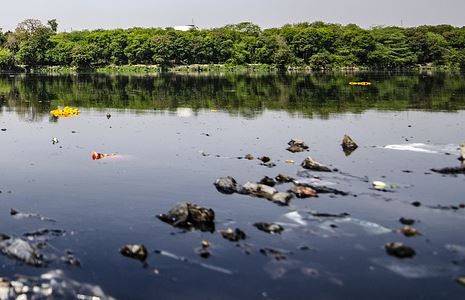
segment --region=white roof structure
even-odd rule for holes
[[[181,26],[175,26],[174,29],[180,31],[188,31],[192,29],[196,29],[197,27],[194,25],[183,25]]]

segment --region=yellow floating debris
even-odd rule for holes
[[[296,162],[293,160],[286,160],[285,162],[289,164],[293,164]]]
[[[60,117],[70,117],[79,115],[80,112],[78,108],[76,108],[67,106],[62,109],[63,110],[57,109],[50,111],[50,114],[55,117],[57,118]]]
[[[349,85],[358,86],[366,86],[371,85],[371,82],[349,82]]]

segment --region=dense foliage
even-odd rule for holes
[[[352,24],[348,25],[328,24],[320,22],[286,25],[280,28],[262,29],[256,25],[249,23],[225,26],[220,28],[184,31],[178,31],[172,28],[138,28],[109,30],[77,31],[66,33],[57,33],[57,20],[50,20],[46,26],[37,20],[25,20],[12,32],[0,33],[0,69],[10,68],[14,65],[22,65],[31,68],[42,66],[73,66],[79,69],[85,69],[113,65],[157,65],[163,68],[186,65],[201,64],[226,64],[231,65],[262,64],[273,65],[279,68],[290,66],[307,66],[313,69],[325,69],[363,67],[374,69],[403,69],[423,65],[440,66],[465,69],[465,27],[459,28],[448,25],[426,26],[411,28],[389,27],[377,27],[370,29],[364,29]]]

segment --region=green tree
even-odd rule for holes
[[[0,47],[0,70],[8,70],[14,67],[14,55],[9,49],[3,48]]]

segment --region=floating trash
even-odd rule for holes
[[[98,160],[109,157],[113,157],[117,156],[117,153],[109,153],[111,154],[102,153],[94,151],[91,154],[92,160]]]
[[[290,220],[297,224],[302,226],[306,226],[307,224],[307,223],[299,212],[295,211],[293,212],[289,212],[282,216],[289,220]]]
[[[83,283],[73,280],[67,277],[62,270],[52,270],[37,277],[23,276],[17,276],[13,281],[5,278],[0,278],[0,298],[3,299],[77,299],[86,300],[115,300],[104,293],[100,286]]]
[[[397,144],[387,145],[382,148],[393,150],[404,151],[409,151],[430,154],[443,154],[455,152],[457,151],[457,145],[452,144],[442,145],[429,145],[422,143],[412,143],[408,144]]]
[[[9,257],[23,262],[30,265],[40,267],[46,264],[43,259],[43,255],[39,251],[37,247],[24,240],[18,238],[12,237],[5,235],[1,235],[0,239],[0,252]]]
[[[368,86],[372,84],[371,82],[349,82],[349,85],[356,86]]]
[[[71,117],[76,116],[80,114],[80,110],[77,108],[67,106],[62,109],[57,109],[50,111],[50,113],[53,117],[57,118],[62,117]]]
[[[456,266],[444,265],[424,265],[418,264],[412,261],[405,261],[393,260],[390,258],[377,258],[370,260],[375,264],[380,266],[402,277],[410,279],[415,279],[434,278],[448,276],[455,274],[460,269]]]

